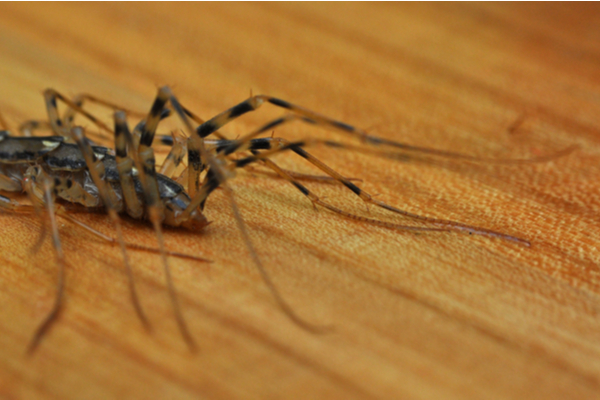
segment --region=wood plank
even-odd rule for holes
[[[295,188],[280,179],[242,170],[231,183],[259,254],[273,280],[297,313],[311,322],[335,327],[332,333],[313,334],[297,327],[280,311],[252,264],[224,193],[217,191],[205,210],[213,224],[200,233],[169,229],[165,235],[168,249],[203,256],[215,261],[209,264],[176,259],[170,261],[186,319],[201,351],[191,354],[178,333],[157,255],[130,252],[142,299],[154,329],[147,333],[132,310],[120,252],[63,221],[59,229],[68,262],[65,308],[33,357],[24,356],[27,343],[52,305],[57,266],[49,241],[35,254],[31,253],[42,224],[34,217],[0,214],[0,397],[20,398],[445,398],[597,398],[600,392],[599,243],[600,229],[600,16],[598,4],[154,4],[0,4],[0,109],[13,129],[26,119],[45,117],[41,92],[49,86],[69,95],[87,92],[137,110],[148,110],[159,85],[169,84],[185,105],[206,119],[244,100],[250,91],[276,96],[366,129],[373,134],[415,145],[492,158],[526,158],[551,154],[576,143],[576,152],[551,162],[519,165],[477,164],[407,155],[393,159],[316,147],[310,151],[345,175],[362,179],[359,185],[389,204],[426,216],[452,219],[529,239],[531,248],[502,240],[454,233],[402,233],[347,220],[324,210],[316,212]],[[315,193],[356,214],[397,222],[404,220],[364,205],[345,188],[325,183],[306,183]],[[230,137],[242,135],[282,113],[266,105],[222,130]],[[275,135],[289,138],[320,137],[357,143],[342,135],[298,124],[277,129]],[[147,224],[124,219],[126,240],[155,246],[153,232]],[[76,217],[105,233],[115,234],[106,216],[80,214]],[[304,161],[287,154],[276,159],[287,168],[315,174]],[[95,109],[99,116],[110,122],[110,111]]]

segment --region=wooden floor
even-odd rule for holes
[[[199,233],[168,229],[165,235],[168,249],[208,257],[213,264],[170,259],[183,310],[200,350],[191,354],[180,335],[171,309],[159,256],[130,252],[142,300],[154,330],[148,334],[134,313],[120,251],[61,220],[60,233],[68,262],[65,305],[60,317],[31,358],[24,353],[35,329],[51,309],[58,266],[49,240],[33,255],[42,222],[31,216],[0,214],[0,397],[8,399],[244,399],[372,398],[387,399],[600,399],[600,7],[596,4],[68,4],[1,3],[0,8],[0,109],[13,130],[26,119],[45,117],[41,92],[49,86],[71,96],[84,91],[139,111],[148,111],[158,86],[169,84],[184,104],[206,119],[246,99],[251,91],[280,97],[368,130],[372,134],[410,144],[489,158],[529,158],[547,155],[576,144],[579,148],[569,155],[546,163],[497,165],[427,158],[406,153],[394,158],[316,147],[310,151],[347,176],[363,179],[358,185],[389,204],[431,217],[447,218],[522,237],[533,243],[530,248],[509,241],[457,233],[409,233],[388,230],[344,219],[325,210],[317,211],[291,184],[258,171],[241,171],[231,183],[259,255],[277,287],[299,315],[313,323],[334,326],[332,333],[314,334],[299,328],[281,312],[258,274],[239,233],[226,196],[220,190],[207,202],[206,215],[214,223]],[[332,203],[363,216],[398,222],[405,220],[365,205],[343,186],[308,181],[309,188]],[[222,129],[231,139],[281,115],[282,111],[268,105]],[[277,130],[274,135],[290,138],[318,137],[358,144],[350,137],[297,123]],[[151,227],[125,218],[124,227],[127,241],[157,246]],[[80,214],[76,217],[105,233],[115,235],[106,216]],[[301,159],[286,154],[277,158],[281,165],[299,172],[317,173]],[[99,116],[110,122],[111,110],[95,109]]]

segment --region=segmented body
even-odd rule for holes
[[[59,136],[37,137],[11,137],[8,131],[0,131],[0,190],[12,192],[20,192],[24,190],[24,180],[29,176],[34,181],[41,181],[41,174],[53,181],[55,196],[67,202],[79,204],[87,208],[97,208],[104,207],[101,197],[88,169],[83,155],[76,144],[67,143],[65,138]],[[148,217],[145,213],[139,214],[133,213],[125,203],[115,156],[112,149],[99,146],[91,146],[94,154],[104,167],[103,179],[108,185],[110,191],[113,195],[114,206],[117,212],[129,214],[131,217],[139,219]],[[191,200],[183,186],[167,176],[157,173],[156,177],[161,201],[165,209],[164,225],[179,226],[173,216],[187,208]],[[136,170],[133,168],[132,178],[136,196],[143,209],[144,201],[143,187]],[[200,212],[198,218],[206,220]]]

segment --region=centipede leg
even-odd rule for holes
[[[44,204],[47,211],[49,223],[49,229],[51,233],[53,245],[57,259],[58,269],[58,274],[56,294],[55,300],[51,311],[37,329],[28,347],[27,353],[32,354],[35,350],[44,336],[57,318],[61,310],[64,291],[65,259],[60,240],[58,230],[54,208],[54,194],[51,180],[47,179],[43,179],[41,183],[43,190],[43,199],[39,199],[40,203]],[[36,197],[35,191],[32,186],[41,184],[40,182],[34,183],[27,177],[24,186],[30,197]],[[16,201],[12,207],[17,206]]]
[[[151,330],[150,324],[141,306],[135,285],[134,277],[127,253],[123,236],[121,224],[114,201],[111,194],[102,178],[104,174],[104,165],[97,159],[90,146],[87,142],[81,128],[76,127],[71,130],[72,137],[78,145],[86,161],[87,166],[93,181],[104,204],[111,220],[116,228],[118,241],[120,246],[126,269],[130,286],[130,291],[135,309],[139,317],[146,329]]]
[[[112,134],[112,130],[105,124],[93,115],[83,109],[65,96],[53,89],[45,89],[44,95],[49,122],[55,134],[61,136],[71,138],[71,129],[68,128],[60,117],[58,112],[57,99],[65,103],[68,107],[84,116],[101,129]]]
[[[71,102],[82,109],[85,102],[89,102],[97,104],[115,111],[121,111],[131,116],[142,117],[145,115],[142,113],[131,110],[111,102],[86,93],[82,93],[73,97]],[[78,111],[75,109],[68,107],[64,113],[62,119],[65,127],[68,129],[72,128],[74,119]]]
[[[528,241],[512,236],[493,231],[448,220],[429,218],[402,210],[375,199],[368,193],[360,188],[313,156],[302,149],[309,144],[321,143],[323,141],[312,139],[296,142],[290,142],[281,138],[269,138],[251,139],[275,127],[299,118],[293,115],[288,115],[270,122],[239,139],[221,147],[218,151],[227,154],[248,149],[270,149],[260,154],[234,161],[235,167],[241,167],[260,159],[265,159],[273,155],[284,151],[291,150],[317,167],[341,183],[364,201],[397,214],[410,218],[433,224],[434,226],[480,235],[497,237],[519,243],[527,246],[531,245]],[[222,114],[224,120],[231,119],[228,115]],[[227,112],[231,114],[231,110]]]
[[[185,156],[187,152],[187,144],[185,140],[178,136],[175,136],[171,149],[163,163],[159,172],[161,174],[170,177],[172,177],[175,171]]]
[[[112,245],[118,245],[118,240],[99,231],[73,217],[60,208],[57,208],[56,213],[57,215],[82,228],[89,232],[95,236]],[[212,262],[211,260],[201,257],[183,253],[170,251],[165,251],[168,256],[192,260],[200,262]],[[160,249],[149,247],[134,243],[125,242],[125,247],[129,249],[147,252],[156,254],[160,254]]]
[[[285,170],[281,168],[271,160],[265,158],[266,165],[274,171],[281,177],[287,180],[313,203],[345,217],[356,221],[363,222],[390,229],[415,232],[436,232],[449,231],[453,229],[439,227],[435,228],[411,226],[403,225],[369,218],[350,213],[339,208],[321,199],[302,184]],[[255,155],[259,154],[256,150],[252,150]]]
[[[233,190],[229,186],[225,180],[232,176],[231,171],[227,171],[223,165],[224,160],[218,159],[204,148],[203,138],[195,134],[187,115],[177,99],[167,87],[160,90],[168,93],[171,105],[186,127],[191,136],[188,145],[188,156],[197,157],[197,160],[189,160],[189,166],[191,170],[195,161],[198,173],[206,162],[209,168],[205,180],[195,195],[190,204],[183,214],[184,217],[205,200],[208,195],[214,188],[221,186],[229,198],[236,222],[245,244],[262,279],[280,308],[288,318],[304,329],[316,333],[321,333],[332,329],[328,327],[315,325],[298,316],[291,306],[286,302],[267,272],[253,244],[249,233],[236,201]],[[189,181],[188,186],[193,187],[195,182]]]
[[[378,207],[397,214],[413,219],[428,223],[445,230],[451,230],[460,231],[485,236],[495,237],[519,243],[526,246],[531,245],[528,241],[517,237],[474,226],[468,225],[453,221],[426,217],[402,210],[376,199],[372,195],[365,191],[312,155],[302,148],[306,142],[290,142],[284,139],[278,138],[262,138],[260,149],[265,149],[268,143],[271,143],[271,149],[262,153],[249,157],[235,161],[235,166],[240,167],[260,159],[267,159],[275,154],[290,150],[292,151],[338,181],[368,204],[372,204]]]
[[[163,206],[160,198],[156,176],[155,159],[154,152],[151,146],[153,141],[157,126],[161,118],[165,105],[169,99],[167,92],[160,88],[157,96],[143,125],[136,160],[139,166],[138,169],[144,191],[146,206],[149,218],[153,225],[157,237],[169,293],[178,326],[182,336],[193,352],[197,347],[184,318],[172,277],[165,251],[164,240],[161,225],[164,218]]]
[[[203,138],[213,133],[217,130],[246,113],[254,111],[261,107],[265,102],[293,113],[296,118],[288,118],[280,123],[287,123],[297,120],[314,126],[318,126],[345,134],[355,138],[370,146],[381,147],[442,157],[459,160],[497,164],[519,164],[544,162],[567,155],[577,148],[576,145],[546,156],[524,159],[497,159],[476,157],[458,153],[416,146],[394,141],[369,134],[364,130],[331,118],[292,103],[266,95],[257,95],[250,98],[208,120],[196,129],[196,133]],[[248,134],[243,140],[254,137]]]

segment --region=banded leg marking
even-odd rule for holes
[[[87,166],[93,181],[104,204],[111,220],[115,226],[117,232],[117,236],[128,276],[129,285],[133,303],[139,317],[146,329],[151,330],[150,324],[141,306],[135,285],[134,276],[129,260],[126,249],[122,231],[121,222],[107,186],[101,177],[104,171],[104,166],[101,162],[97,160],[90,146],[86,140],[82,128],[76,127],[71,130],[72,137],[78,145],[86,161]]]
[[[329,328],[312,324],[299,317],[284,299],[266,271],[255,249],[236,201],[233,191],[225,181],[232,176],[232,172],[227,170],[223,167],[225,160],[210,153],[205,148],[202,136],[196,134],[184,109],[174,95],[170,93],[170,101],[173,108],[185,125],[190,137],[188,153],[194,151],[198,156],[202,156],[202,162],[206,163],[209,168],[205,182],[201,185],[184,214],[189,213],[205,200],[207,195],[214,187],[222,186],[229,198],[236,222],[247,248],[262,279],[283,312],[289,318],[299,326],[309,331],[318,333],[331,329]],[[241,113],[245,110],[241,108],[237,112]],[[193,182],[189,182],[189,187],[193,186]],[[192,164],[190,160],[189,165],[191,170]]]
[[[453,221],[426,217],[399,209],[381,201],[374,199],[370,194],[351,182],[346,178],[301,148],[306,145],[306,142],[290,142],[284,139],[278,138],[264,138],[265,141],[270,141],[277,145],[270,150],[248,157],[235,161],[235,167],[243,166],[260,159],[266,159],[275,154],[290,150],[297,154],[330,176],[337,180],[358,196],[365,202],[406,217],[432,224],[445,230],[453,230],[466,232],[472,234],[495,237],[519,243],[526,246],[530,246],[530,243],[524,239],[479,227],[472,226]],[[260,145],[264,148],[264,143]]]

